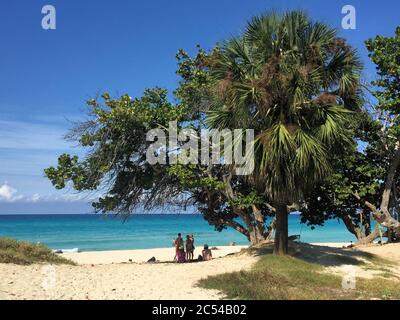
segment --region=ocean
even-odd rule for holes
[[[65,249],[78,248],[82,251],[137,249],[171,247],[173,239],[179,231],[183,236],[194,233],[196,245],[210,244],[210,246],[227,245],[231,242],[241,245],[249,244],[247,239],[238,232],[228,229],[218,232],[204,220],[201,215],[187,214],[173,215],[149,214],[133,215],[125,222],[119,217],[90,214],[81,214],[61,215],[0,215],[0,236],[10,237],[35,243],[40,242],[54,249]],[[307,242],[349,242],[355,240],[354,236],[347,231],[343,223],[336,220],[327,221],[324,227],[317,227],[313,230],[300,222],[300,215],[289,215],[289,235],[297,234],[301,236],[300,241]]]

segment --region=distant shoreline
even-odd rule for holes
[[[164,247],[141,248],[133,248],[109,249],[105,250],[101,249],[97,250],[79,250],[78,254],[81,253],[95,252],[96,253],[104,252],[125,251],[149,250],[171,250],[174,248],[171,246],[166,247],[162,246]],[[309,244],[316,245],[323,245],[331,247],[341,247],[345,245],[349,245],[355,242],[340,242],[336,241],[328,242],[327,241],[321,242],[317,242],[313,241],[315,242]],[[229,245],[213,245],[211,242],[210,246],[221,248],[226,247],[237,247],[246,248],[250,246],[250,242],[248,245],[242,244],[237,244],[233,246]],[[75,248],[58,248],[60,249],[55,249],[58,250],[70,250]],[[203,246],[203,244],[198,244],[199,248]]]

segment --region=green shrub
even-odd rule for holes
[[[8,238],[0,238],[0,263],[12,263],[22,265],[27,265],[35,263],[65,264],[75,265],[73,262],[58,255],[54,253],[52,253],[50,249],[44,245],[40,244],[32,244],[28,242],[15,240]]]

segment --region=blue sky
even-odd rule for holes
[[[338,28],[342,36],[358,49],[365,65],[364,78],[368,82],[375,77],[374,66],[369,62],[363,41],[378,34],[392,35],[396,26],[400,24],[400,3],[396,0],[366,1],[347,1],[289,0],[285,1],[259,0],[182,0],[134,1],[122,0],[106,1],[50,0],[44,1],[28,0],[1,0],[0,8],[0,213],[59,213],[88,212],[87,199],[71,191],[55,191],[43,175],[43,168],[56,163],[57,156],[62,152],[82,153],[61,139],[73,121],[84,119],[85,100],[105,91],[115,95],[127,93],[131,96],[139,96],[146,87],[159,86],[173,89],[177,83],[175,55],[179,47],[193,53],[197,44],[210,49],[215,43],[240,32],[251,16],[270,10],[303,9],[315,19],[324,21]],[[341,30],[341,8],[347,4],[353,5],[357,11],[357,30]],[[56,7],[57,30],[42,30],[41,25],[42,16],[41,9],[46,3]]]

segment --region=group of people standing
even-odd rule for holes
[[[174,241],[175,253],[175,260],[178,262],[182,263],[186,261],[193,260],[193,255],[195,247],[194,246],[194,236],[192,235],[187,235],[186,237],[186,241],[183,240],[181,233],[180,234],[179,232],[177,237]]]
[[[174,241],[173,239],[173,244],[175,248],[175,255],[174,259],[179,263],[182,263],[188,261],[192,261],[194,258],[194,248],[195,250],[194,242],[194,238],[193,234],[186,236],[186,240],[184,241],[180,232],[177,237]],[[198,260],[211,260],[212,256],[211,250],[208,247],[208,245],[205,245],[201,256],[200,254]]]

